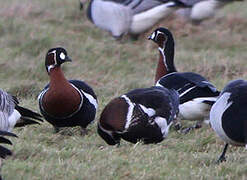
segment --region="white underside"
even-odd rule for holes
[[[6,130],[9,132],[11,132],[19,119],[20,119],[21,115],[17,110],[13,110],[15,111],[9,116],[8,121],[8,128]]]
[[[197,121],[206,120],[209,118],[209,113],[211,106],[207,104],[203,103],[203,101],[208,100],[213,101],[217,99],[214,97],[206,98],[206,97],[204,98],[197,98],[185,103],[179,105],[179,116],[181,119],[188,120],[193,120]]]
[[[217,0],[205,0],[207,1],[202,1],[196,4],[192,7],[191,12],[190,18],[193,20],[199,21],[202,20],[209,18],[215,15],[215,11],[222,6],[223,6],[223,3],[221,3]]]
[[[113,36],[117,37],[122,35],[128,33],[129,28],[131,23],[132,13],[130,9],[120,4],[108,1],[95,0],[92,4],[92,18],[94,22],[94,24],[100,28],[108,31],[112,33]]]
[[[129,32],[133,34],[139,34],[147,30],[157,23],[163,18],[164,18],[173,12],[177,8],[169,7],[167,6],[171,4],[169,3],[168,5],[168,3],[156,7],[144,12],[134,15],[132,21]]]
[[[225,93],[220,96],[220,97],[212,107],[210,113],[210,122],[211,126],[219,137],[224,141],[227,143],[235,145],[243,145],[245,144],[241,143],[231,140],[225,133],[222,127],[222,117],[224,112],[231,106],[232,102],[228,103],[228,99],[229,99],[231,94],[229,93]]]

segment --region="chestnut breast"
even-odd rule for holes
[[[122,98],[115,98],[106,106],[101,114],[101,116],[99,122],[104,129],[114,131],[123,131],[126,123],[126,121],[128,110],[128,105],[124,99]]]
[[[82,99],[79,93],[65,78],[60,68],[56,68],[51,72],[50,77],[50,86],[48,90],[44,95],[42,104],[44,109],[47,113],[56,117],[65,117],[70,115],[76,111],[79,107]]]

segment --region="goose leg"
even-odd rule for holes
[[[84,136],[88,134],[88,130],[86,128],[82,127],[81,126],[81,131],[80,132],[81,136]]]
[[[218,164],[224,161],[226,161],[225,154],[227,150],[228,146],[228,143],[225,144],[225,145],[222,153],[217,161]]]
[[[181,130],[182,133],[186,134],[190,132],[190,131],[194,129],[198,129],[202,127],[202,121],[198,121],[195,125],[192,126]]]
[[[52,126],[54,127],[54,133],[58,133],[60,130],[60,128],[56,126]]]

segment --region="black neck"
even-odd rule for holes
[[[90,0],[87,10],[87,16],[90,21],[93,22],[92,15],[92,11],[91,10],[92,6],[92,2],[95,0]]]
[[[174,45],[175,47],[174,40],[172,39],[168,39],[167,41],[164,49],[160,48],[159,49],[160,51],[164,51],[162,52],[161,53],[163,57],[164,63],[167,70],[167,73],[177,72],[177,71],[174,65],[174,50],[175,52]]]

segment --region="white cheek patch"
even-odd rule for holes
[[[152,33],[151,38],[152,39],[156,38],[155,37],[155,33],[156,32]]]
[[[65,59],[65,55],[62,51],[62,53],[60,53],[60,57],[63,61]]]

